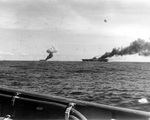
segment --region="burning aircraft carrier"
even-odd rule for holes
[[[111,52],[107,52],[100,57],[98,58],[95,57],[91,59],[82,59],[82,61],[95,61],[106,62],[109,60],[107,59],[114,56],[118,56],[121,55],[119,56],[127,55],[138,54],[140,56],[150,56],[150,42],[147,42],[142,39],[140,39],[140,38],[136,40],[131,43],[130,44],[129,46],[122,48],[113,48]]]
[[[94,57],[90,59],[82,59],[82,61],[95,61],[104,62],[108,62],[108,59],[104,58],[98,58]]]

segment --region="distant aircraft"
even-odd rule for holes
[[[107,22],[106,18],[104,21],[105,22]]]

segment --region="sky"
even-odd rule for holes
[[[56,61],[81,61],[82,58],[92,58],[95,56],[100,56],[116,47],[124,47],[129,46],[131,42],[136,40],[139,38],[143,39],[146,41],[150,41],[150,0],[0,0],[0,60],[35,60],[45,59],[48,53],[45,51],[53,45],[57,48],[57,53],[49,60]],[[140,61],[145,62],[150,61],[150,57],[143,57],[136,54],[135,55],[117,56],[110,58],[110,61]]]

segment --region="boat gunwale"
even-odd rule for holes
[[[20,93],[20,95],[26,95],[24,96],[34,97],[33,100],[34,98],[44,100],[42,101],[47,100],[45,101],[51,100],[57,103],[58,102],[63,104],[67,104],[71,102],[76,103],[76,105],[85,106],[94,107],[103,109],[107,109],[115,112],[116,111],[124,112],[129,113],[145,116],[146,116],[150,117],[150,112],[138,110],[131,109],[127,108],[123,108],[114,106],[107,105],[91,102],[80,100],[73,99],[69,98],[61,97],[59,96],[49,95],[33,92],[26,91],[9,88],[4,88],[0,87],[0,92],[3,91],[9,92],[12,93],[12,96],[10,95],[11,98],[13,95],[14,94],[15,96],[15,93]],[[4,95],[8,97],[9,97],[9,95]],[[1,93],[0,96],[2,95]]]

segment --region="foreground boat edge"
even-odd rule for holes
[[[137,110],[133,110],[131,109],[118,107],[107,105],[91,102],[84,101],[80,100],[78,100],[67,98],[62,97],[58,96],[51,95],[41,94],[34,92],[29,92],[21,90],[12,89],[6,88],[1,87],[0,89],[0,93],[12,95],[12,96],[18,94],[19,94],[26,97],[27,98],[37,99],[47,101],[51,100],[49,101],[52,101],[57,102],[61,104],[65,104],[66,105],[70,103],[75,103],[77,105],[82,107],[87,106],[90,108],[92,107],[104,109],[116,112],[122,112],[129,113],[131,114],[144,116],[148,118],[150,117],[150,113],[148,112]]]

